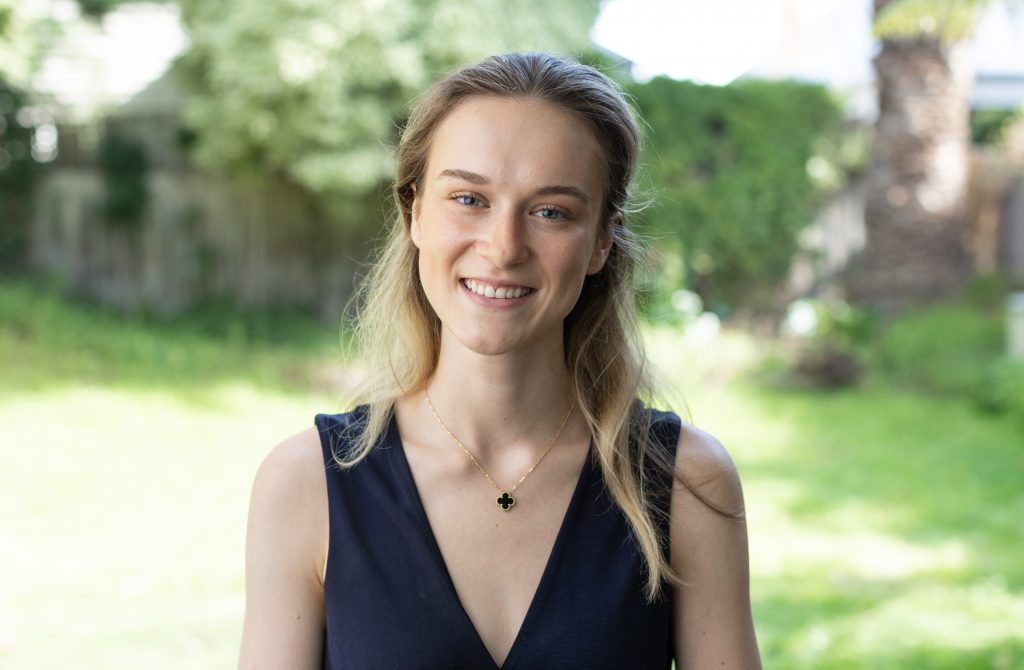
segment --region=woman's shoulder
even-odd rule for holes
[[[686,483],[684,496],[693,496],[716,513],[741,520],[744,515],[744,501],[738,469],[726,448],[719,439],[694,425],[683,421],[679,437],[675,462],[676,477]]]
[[[257,472],[254,485],[254,495],[257,491],[276,499],[287,499],[301,502],[303,498],[301,491],[315,491],[323,486],[324,460],[322,454],[320,432],[317,426],[311,426],[277,443],[265,456]]]
[[[325,467],[334,447],[359,420],[363,412],[361,407],[348,412],[336,414],[317,414],[312,425],[284,439],[271,448],[264,458],[257,471],[253,486],[253,503],[261,502],[265,504],[265,513],[269,516],[280,516],[282,523],[288,523],[298,515],[320,514],[326,510],[326,497]]]
[[[681,485],[674,488],[696,497],[712,507],[730,514],[741,515],[743,506],[742,492],[737,468],[727,449],[718,438],[669,410],[648,409],[651,431],[656,437],[658,442],[672,448],[675,478]]]
[[[247,541],[247,564],[252,560],[265,565],[267,561],[296,566],[303,579],[309,579],[311,584],[323,577],[316,571],[307,571],[305,566],[318,564],[320,557],[326,557],[327,495],[319,431],[315,426],[311,426],[277,443],[263,459],[256,473],[251,492]],[[295,523],[295,519],[305,519],[306,523]],[[318,558],[313,561],[309,560],[310,555]]]

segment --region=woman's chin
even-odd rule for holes
[[[467,350],[478,355],[485,356],[498,356],[514,352],[519,349],[519,343],[504,337],[499,338],[491,337],[475,337],[471,338],[460,339],[462,346]]]
[[[513,354],[517,355],[541,353],[551,348],[561,350],[561,332],[553,331],[547,336],[542,336],[534,329],[517,328],[513,325],[505,328],[488,327],[478,328],[468,328],[456,330],[445,329],[443,337],[452,337],[452,343],[458,343],[457,348],[482,356],[497,356]]]

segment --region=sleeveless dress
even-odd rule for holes
[[[316,415],[325,465],[329,510],[329,547],[324,586],[326,620],[323,666],[325,670],[396,668],[496,670],[496,665],[459,600],[422,506],[393,416],[385,435],[365,459],[351,469],[339,470],[332,459],[332,450],[344,451],[365,421],[365,405],[345,414]],[[547,668],[592,670],[629,668],[668,670],[673,658],[670,588],[655,604],[646,602],[643,565],[626,520],[605,489],[598,464],[587,457],[527,614],[502,667],[506,670]],[[653,443],[674,455],[681,424],[678,416],[669,412],[652,411]]]

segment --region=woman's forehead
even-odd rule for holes
[[[435,180],[446,174],[471,174],[480,176],[492,183],[532,182],[575,183],[596,198],[602,189],[605,159],[601,148],[587,122],[574,112],[536,98],[519,98],[475,96],[462,101],[446,115],[435,131],[426,168],[428,179]]]

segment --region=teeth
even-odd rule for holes
[[[508,287],[503,287],[496,289],[485,284],[477,283],[467,279],[463,282],[473,292],[489,298],[506,299],[518,298],[528,293],[531,289],[524,287],[518,287],[514,288]]]

